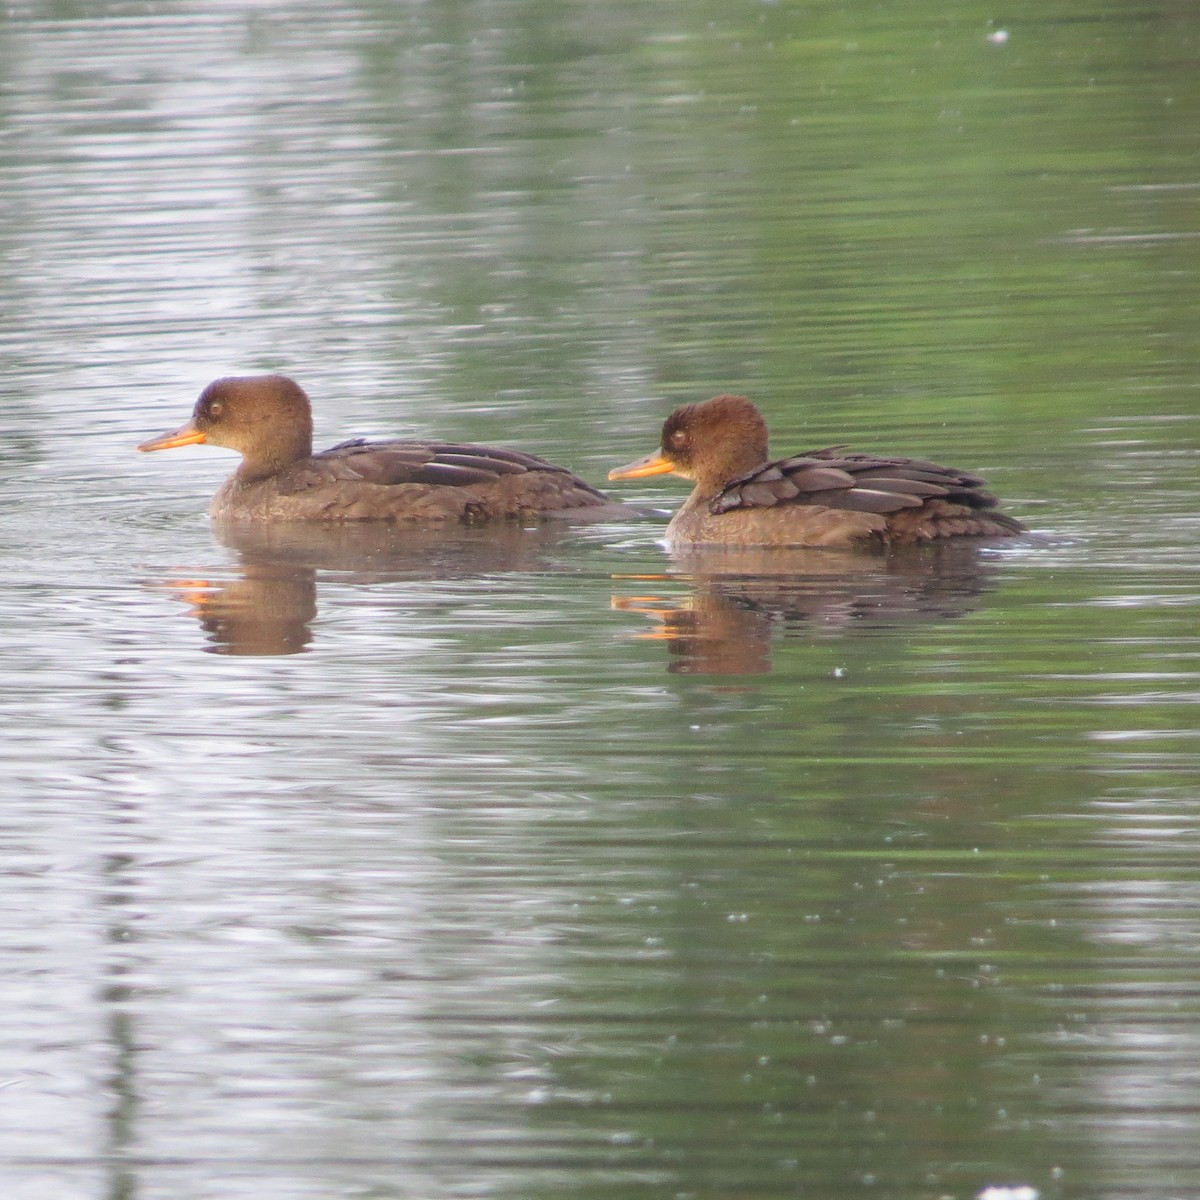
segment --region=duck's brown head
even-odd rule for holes
[[[609,473],[610,480],[638,478],[670,472],[695,482],[703,494],[714,494],[732,479],[766,462],[768,457],[768,433],[765,421],[756,406],[744,396],[721,395],[707,401],[678,408],[666,420],[663,427],[660,450]]]
[[[298,384],[282,375],[219,378],[204,389],[196,403],[190,421],[178,429],[140,444],[139,451],[152,451],[192,444],[205,443],[237,450],[244,457],[240,475],[252,478],[277,472],[292,462],[312,455],[312,416],[308,398]]]

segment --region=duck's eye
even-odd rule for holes
[[[670,436],[670,443],[673,448],[681,448],[685,446],[687,442],[687,434],[682,430],[674,430]]]
[[[224,408],[223,402],[219,401],[213,401],[208,408],[208,416],[212,419],[216,419],[221,416]]]

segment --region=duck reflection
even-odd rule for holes
[[[323,526],[300,523],[262,526],[230,522],[213,525],[218,540],[238,554],[239,562],[230,578],[199,579],[188,577],[158,581],[152,585],[186,604],[208,637],[208,652],[252,656],[287,655],[303,651],[313,642],[312,622],[318,613],[318,578],[365,584],[409,580],[461,578],[496,572],[531,570],[543,565],[546,548],[562,534],[552,527],[527,528],[515,523],[463,529],[450,534],[443,528],[398,528],[376,524]]]
[[[772,638],[801,632],[810,637],[959,617],[977,607],[997,566],[982,547],[958,541],[929,546],[900,548],[876,555],[820,549],[696,548],[672,552],[673,572],[643,579],[687,583],[691,592],[681,598],[640,595],[613,596],[612,608],[640,613],[658,623],[654,630],[637,636],[667,642],[669,672],[687,674],[746,675],[770,671]]]
[[[311,622],[316,615],[316,572],[267,563],[244,564],[242,576],[229,580],[167,580],[152,585],[166,590],[176,599],[190,606],[190,615],[197,620],[210,641],[205,649],[213,653],[254,656],[288,655],[301,652],[312,642]]]

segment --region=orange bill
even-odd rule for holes
[[[143,443],[138,446],[139,451],[153,451],[206,442],[206,434],[190,422],[176,430],[162,434]]]
[[[609,472],[608,480],[617,480],[641,478],[670,472],[674,471],[674,465],[659,452],[655,451],[643,458]]]

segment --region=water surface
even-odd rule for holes
[[[0,1176],[14,1200],[515,1197],[974,1196],[990,1184],[1029,1185],[1046,1197],[1174,1197],[1199,1190],[1200,629],[1196,33],[1187,4],[1016,4],[1003,18],[980,4],[662,4],[80,3],[12,5],[1,20],[0,234],[0,729],[6,871],[0,893],[4,1012]],[[135,443],[178,423],[213,376],[282,369],[312,392],[320,440],[402,432],[520,445],[595,479],[650,447],[669,408],[725,390],[747,391],[767,412],[779,453],[836,442],[934,457],[982,471],[1036,534],[1011,544],[884,555],[669,556],[658,541],[682,484],[629,485],[651,515],[594,526],[464,530],[451,537],[211,529],[204,507],[232,462],[209,448],[138,457]]]

